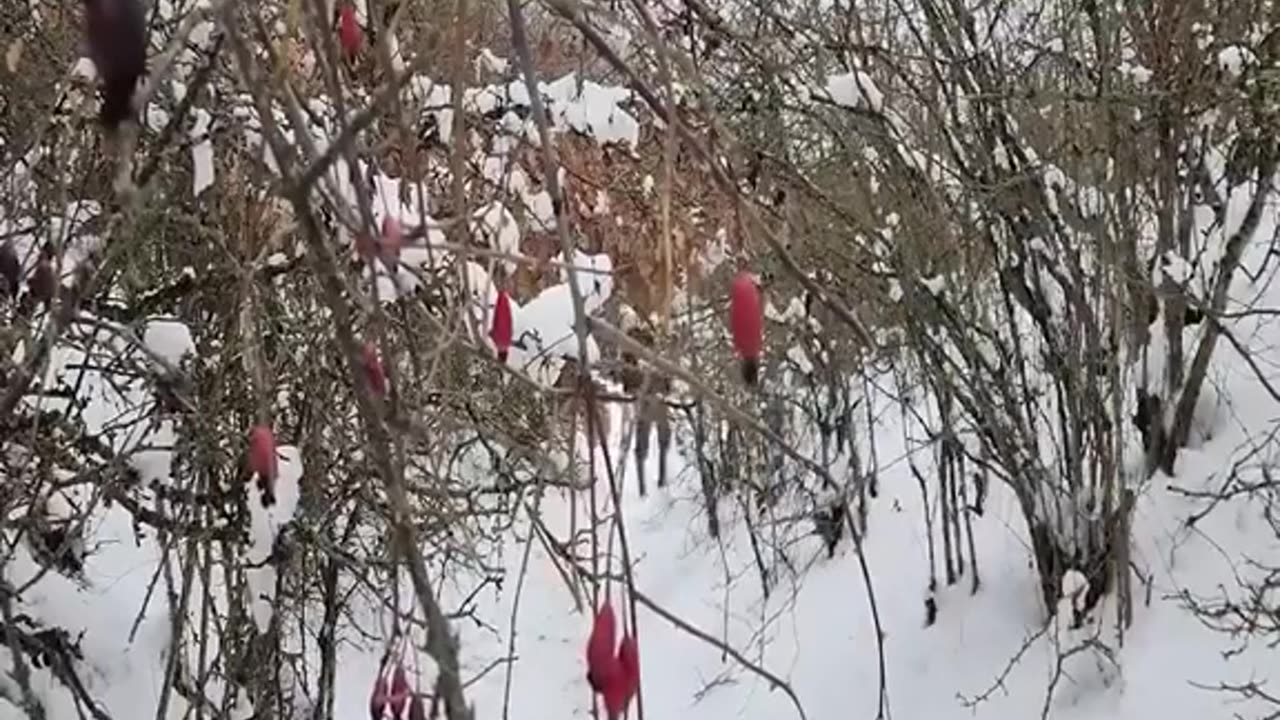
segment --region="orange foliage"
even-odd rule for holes
[[[662,205],[664,167],[662,131],[643,124],[635,154],[621,146],[602,146],[594,139],[571,133],[559,136],[558,151],[566,176],[566,212],[578,247],[586,252],[606,253],[614,263],[616,292],[641,314],[661,313],[664,296],[669,303],[672,291],[702,277],[699,256],[722,228],[731,237],[737,236],[732,202],[716,190],[707,170],[680,154],[675,158],[670,193],[671,288],[664,293],[665,268],[663,258]],[[533,231],[526,227],[521,251],[544,262],[558,256],[559,242],[554,232]],[[516,286],[523,293],[530,293],[557,281],[557,274],[543,268],[526,269],[517,273]],[[539,177],[540,166],[534,157],[525,166],[531,177]]]

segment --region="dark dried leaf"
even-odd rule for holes
[[[103,97],[100,118],[101,122],[109,128],[114,128],[134,114],[132,99],[138,80],[146,71],[147,34],[144,14],[139,0],[83,0],[86,13],[86,31],[90,54],[99,75]]]

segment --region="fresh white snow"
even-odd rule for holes
[[[1226,348],[1215,363],[1215,391],[1230,403],[1211,436],[1181,453],[1175,478],[1157,476],[1141,484],[1134,519],[1134,565],[1152,582],[1149,590],[1135,576],[1135,622],[1120,648],[1108,631],[1099,638],[1114,654],[1082,651],[1067,660],[1050,707],[1051,717],[1068,719],[1219,717],[1225,696],[1199,687],[1265,676],[1274,666],[1274,652],[1257,643],[1224,659],[1237,642],[1208,628],[1183,608],[1180,593],[1210,598],[1251,572],[1247,559],[1273,557],[1280,546],[1256,503],[1228,500],[1188,528],[1187,519],[1207,506],[1184,493],[1219,486],[1233,466],[1274,423],[1275,405],[1251,370]],[[999,485],[992,487],[985,516],[974,519],[981,588],[971,595],[969,575],[931,595],[939,607],[936,624],[924,626],[928,576],[920,491],[904,460],[913,423],[892,399],[892,383],[885,378],[875,396],[881,494],[872,504],[865,550],[885,634],[885,666],[893,718],[1039,718],[1058,648],[1067,649],[1090,632],[1068,628],[1066,617],[1040,634],[1041,613],[1025,534],[1014,499]],[[815,537],[791,545],[788,552],[800,575],[780,574],[773,596],[764,602],[750,545],[731,502],[721,503],[726,536],[719,544],[707,538],[694,471],[673,452],[673,485],[642,500],[625,478],[634,478],[634,466],[623,470],[623,511],[638,589],[660,606],[791,683],[809,718],[875,717],[879,659],[866,592],[848,539],[829,562]],[[136,544],[127,513],[117,507],[97,510],[84,588],[55,573],[45,573],[29,592],[22,611],[84,634],[85,680],[114,717],[153,714],[169,638],[166,604],[144,599],[159,558],[153,535]],[[714,648],[643,608],[638,617],[646,717],[765,718],[798,717],[789,699]],[[543,548],[534,544],[517,620],[511,718],[584,717],[590,708],[581,651],[589,627]],[[478,672],[506,653],[510,614],[528,526],[521,521],[505,549],[491,556],[509,575],[501,593],[487,587],[474,599],[473,612],[492,625],[459,622],[467,673]],[[340,648],[337,717],[362,717],[382,647],[352,638]],[[567,287],[561,284],[517,310],[517,332],[536,331],[544,348],[570,336]],[[254,539],[245,560],[263,558],[266,540],[292,511],[304,459],[286,445],[281,453],[280,502],[269,514],[253,510]],[[490,672],[467,688],[481,718],[500,714],[506,676],[502,669]],[[1233,323],[1263,360],[1276,358],[1280,325],[1257,316]],[[174,359],[192,351],[188,338],[168,321],[152,321],[144,336],[149,347]],[[141,387],[120,398],[90,383],[88,417],[102,423],[140,398]],[[76,718],[70,698],[43,670],[35,671],[54,720]],[[567,498],[552,492],[541,505],[542,521],[562,537],[569,526]],[[152,451],[133,458],[146,477],[165,480],[168,452]],[[445,606],[457,604],[473,587],[464,576],[444,586]],[[1280,289],[1238,282],[1240,295],[1262,291],[1263,306],[1280,305]],[[145,437],[120,438],[121,446],[172,441],[171,429],[161,426]],[[21,548],[9,582],[23,582],[38,570]],[[270,581],[255,569],[249,586],[263,592]],[[373,627],[386,626],[380,611],[365,607]],[[78,355],[62,352],[53,369],[77,362]],[[1107,599],[1096,617],[1114,616],[1113,600]],[[0,718],[21,715],[0,699]],[[616,451],[620,427],[611,430],[614,457],[632,458]],[[260,623],[269,611],[264,601],[254,605]],[[171,717],[181,717],[182,702],[173,696]],[[598,510],[608,510],[603,476]],[[974,711],[965,702],[987,694]]]
[[[830,99],[837,104],[845,107],[865,109],[876,111],[882,110],[884,105],[884,96],[868,74],[860,70],[828,77],[825,90]]]
[[[1089,652],[1074,656],[1051,707],[1054,718],[1217,717],[1223,696],[1191,685],[1246,680],[1274,668],[1272,651],[1256,647],[1227,661],[1220,653],[1234,644],[1183,611],[1175,595],[1184,590],[1210,596],[1245,568],[1245,557],[1265,557],[1280,549],[1265,519],[1245,502],[1228,502],[1189,529],[1184,521],[1205,504],[1172,491],[1217,485],[1252,427],[1268,426],[1274,409],[1249,392],[1254,380],[1239,366],[1230,375],[1237,418],[1199,449],[1183,451],[1176,478],[1155,478],[1142,489],[1135,517],[1135,564],[1155,580],[1149,593],[1138,582],[1136,620],[1113,662]],[[809,718],[874,717],[877,694],[877,652],[863,584],[847,539],[834,561],[826,561],[816,538],[790,548],[802,577],[781,577],[774,597],[764,603],[742,524],[733,522],[722,544],[709,540],[699,508],[696,476],[685,466],[669,489],[640,500],[630,486],[623,488],[625,520],[639,589],[664,609],[728,644],[791,683]],[[992,489],[985,516],[974,522],[982,587],[971,595],[969,577],[934,594],[940,612],[933,627],[923,626],[927,576],[919,489],[906,467],[901,411],[880,394],[876,443],[885,463],[865,545],[884,628],[889,697],[894,717],[973,718],[962,700],[987,691],[1038,628],[1041,617],[1025,536],[1014,500],[998,486]],[[154,542],[134,543],[127,514],[117,508],[98,513],[94,535],[104,543],[89,556],[86,590],[51,572],[36,583],[24,610],[85,635],[87,681],[115,717],[153,712],[168,638],[168,615],[163,603],[152,602],[132,640],[130,630],[159,557]],[[709,646],[642,608],[639,629],[646,717],[763,718],[796,717],[789,700]],[[590,705],[581,652],[588,626],[540,545],[534,546],[518,619],[511,717],[526,718],[584,716]],[[1038,718],[1056,643],[1067,646],[1082,632],[1056,626],[1035,641],[977,712],[979,718]],[[468,671],[478,671],[505,653],[511,604],[522,555],[516,537],[502,556],[509,579],[500,594],[488,588],[475,599],[474,612],[495,627],[459,623]],[[363,717],[381,647],[343,644],[340,651],[337,717]],[[494,717],[502,706],[504,674],[495,670],[467,689],[480,717]],[[295,448],[281,447],[280,512],[287,518],[301,471]],[[553,493],[542,503],[542,521],[562,535],[569,526],[567,499]],[[69,700],[56,684],[44,683],[53,719],[76,717]],[[446,586],[445,603],[459,601],[469,588],[463,581]],[[22,581],[37,569],[20,561],[9,580]],[[254,511],[254,527],[274,525],[280,518]],[[0,699],[0,718],[21,716]],[[258,559],[264,551],[256,539],[246,560]]]

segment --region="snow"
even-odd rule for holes
[[[1164,255],[1163,262],[1162,271],[1170,280],[1179,285],[1185,285],[1192,278],[1193,269],[1190,263],[1179,255],[1174,250],[1170,250]]]
[[[613,288],[612,275],[613,270],[612,261],[607,254],[591,254],[578,250],[569,265],[561,268],[560,275],[563,282],[568,283],[570,272],[574,275],[577,283],[583,295],[588,314],[593,313],[612,293]]]
[[[249,492],[250,540],[245,559],[247,563],[246,578],[254,620],[260,632],[266,632],[273,615],[277,576],[275,564],[268,562],[282,527],[292,519],[299,500],[300,482],[303,472],[299,449],[291,446],[278,446],[277,451],[279,466],[279,474],[274,483],[274,502],[267,506],[263,499],[263,493],[256,486]]]
[[[1220,50],[1217,56],[1217,63],[1220,70],[1234,77],[1242,75],[1245,69],[1257,63],[1257,58],[1250,49],[1239,45],[1231,45]]]
[[[197,108],[192,111],[195,121],[189,135],[195,142],[192,148],[193,178],[193,196],[198,197],[202,192],[213,184],[215,177],[213,147],[209,132],[212,117],[205,109]]]
[[[699,260],[704,274],[709,274],[719,267],[729,258],[728,237],[728,232],[725,228],[721,227],[716,230],[713,240],[706,243],[700,253]]]
[[[631,99],[629,91],[624,88],[603,85],[574,73],[566,74],[554,80],[539,82],[539,89],[550,115],[554,132],[576,131],[604,143],[620,143],[634,149],[639,140],[639,121],[620,106]],[[528,108],[530,100],[523,78],[509,81],[464,89],[463,105],[471,112],[487,115],[501,108]],[[423,98],[427,114],[434,116],[442,141],[448,144],[451,125],[451,87],[423,78],[413,84]],[[520,122],[509,134],[524,137],[536,142],[537,132],[531,118]]]
[[[488,48],[482,48],[475,61],[478,68],[485,68],[494,73],[502,74],[507,72],[509,64],[507,60],[496,55]]]
[[[474,231],[495,250],[510,255],[517,255],[520,251],[520,231],[515,218],[501,202],[493,202],[473,213],[476,226]],[[504,260],[503,263],[509,272],[514,270],[516,264],[514,260]]]
[[[91,59],[87,57],[80,57],[73,65],[71,69],[71,75],[90,82],[96,81],[97,75],[97,71],[96,67]]]
[[[1153,72],[1144,66],[1124,61],[1117,67],[1120,73],[1128,77],[1135,83],[1139,85],[1144,85],[1150,82]]]
[[[884,105],[884,96],[869,75],[861,71],[828,76],[825,90],[830,99],[838,105],[851,108],[881,111]]]
[[[842,709],[872,714],[875,702],[876,666],[872,629],[860,601],[866,595],[848,550],[834,562],[813,565],[799,587],[786,587],[781,597],[765,603],[747,577],[726,586],[721,579],[751,568],[750,550],[741,531],[718,548],[707,540],[688,486],[642,501],[630,494],[625,509],[638,587],[656,603],[696,627],[726,641],[792,681],[809,717],[839,717]],[[971,718],[957,698],[983,692],[1037,627],[1039,613],[1011,498],[997,491],[991,498],[992,515],[977,527],[983,587],[976,597],[960,586],[939,591],[940,621],[931,628],[923,628],[924,551],[918,520],[918,492],[901,464],[887,476],[866,546],[886,629],[890,697],[897,717]],[[1153,696],[1186,718],[1210,715],[1219,707],[1215,695],[1191,687],[1186,681],[1219,677],[1224,664],[1208,652],[1213,636],[1157,590],[1152,608],[1142,608],[1123,653],[1123,673],[1081,662],[1054,707],[1056,712],[1079,717],[1142,717]],[[766,718],[795,716],[786,699],[722,659],[719,653],[646,612],[640,613],[646,713],[670,718],[695,708],[699,716]],[[579,649],[588,622],[576,613],[548,558],[535,548],[523,599],[513,695],[537,710],[516,718],[586,711]],[[1242,537],[1230,531],[1233,519],[1211,525],[1213,543],[1179,528],[1178,521],[1194,505],[1157,486],[1143,496],[1136,535],[1156,539],[1140,545],[1138,556],[1156,574],[1158,590],[1172,590],[1181,581],[1196,581],[1205,566],[1222,567],[1213,544]],[[981,716],[1022,718],[1041,701],[1044,665],[1051,657],[1048,639],[1037,643],[980,712]],[[362,712],[377,653],[345,651],[337,710],[342,717]],[[473,671],[489,653],[501,650],[499,638],[461,623],[462,641]],[[498,672],[469,689],[479,712],[488,717],[499,709],[502,677]],[[481,599],[475,611],[485,617],[506,618],[511,597],[507,592],[498,600]],[[542,512],[549,527],[567,527],[567,507],[548,499]],[[886,426],[881,453],[898,458],[904,452],[892,427]],[[773,618],[765,635],[758,636],[760,618]],[[831,667],[840,668],[840,683],[829,682]],[[513,552],[507,570],[514,573],[520,554]],[[704,685],[717,680],[727,682],[704,693]]]
[[[523,305],[512,302],[513,330],[518,346],[523,339],[524,347],[513,347],[507,365],[521,368],[543,386],[552,386],[566,358],[578,358],[578,346],[574,332],[571,290],[567,281],[568,270],[561,270],[564,282],[547,288]],[[579,252],[573,266],[588,314],[596,312],[612,292],[612,266],[606,254],[596,256]],[[588,337],[586,348],[589,361],[600,358],[598,346],[593,338]]]
[[[919,408],[903,405],[900,378],[874,372],[849,384],[875,426],[854,429],[861,466],[845,454],[835,459],[834,474],[865,470],[874,443],[879,494],[871,503],[864,544],[869,586],[847,537],[830,560],[816,537],[787,534],[778,513],[757,515],[778,546],[768,549],[771,589],[766,597],[741,503],[721,501],[723,538],[709,538],[697,474],[678,444],[670,450],[671,484],[640,499],[631,483],[638,470],[632,453],[616,451],[623,505],[613,509],[606,476],[597,474],[594,494],[548,489],[538,501],[538,526],[562,539],[601,516],[626,528],[636,587],[657,606],[787,681],[808,719],[875,717],[883,664],[891,717],[1098,720],[1105,718],[1195,718],[1266,712],[1256,700],[1225,707],[1223,694],[1201,688],[1274,674],[1274,650],[1217,632],[1185,608],[1189,598],[1211,601],[1260,571],[1250,560],[1277,556],[1280,544],[1261,503],[1243,494],[1215,503],[1201,493],[1264,478],[1275,455],[1276,401],[1265,389],[1280,362],[1280,322],[1263,313],[1224,322],[1258,362],[1251,365],[1229,347],[1220,347],[1194,411],[1192,438],[1170,475],[1134,481],[1135,622],[1120,645],[1114,634],[1115,599],[1108,596],[1085,628],[1070,627],[1090,580],[1074,570],[1062,577],[1060,611],[1046,627],[1018,500],[999,482],[990,487],[984,514],[972,517],[981,585],[972,589],[972,565],[957,584],[932,588],[923,517],[937,514],[936,498],[924,499],[907,459],[930,471],[933,447],[919,424],[930,398],[918,393]],[[62,519],[93,502],[88,527],[92,540],[81,582],[42,569],[27,546],[15,543],[6,582],[30,583],[17,610],[79,636],[85,683],[112,717],[154,716],[173,638],[167,592],[151,590],[168,556],[162,536],[137,530],[125,507],[97,502],[94,484],[62,477],[68,484],[47,502],[47,514]],[[511,719],[589,716],[582,652],[588,621],[563,581],[564,563],[534,539],[530,512],[516,510],[498,547],[477,547],[474,567],[439,583],[445,609],[468,606],[458,622],[467,692],[481,718],[501,717],[507,680],[511,681]],[[164,506],[155,487],[175,487],[180,432],[175,419],[149,413],[155,381],[142,372],[124,383],[106,379],[105,361],[118,355],[142,363],[119,329],[104,322],[56,348],[41,382],[73,384],[89,434],[104,433],[120,460],[139,474],[145,506]],[[789,697],[727,656],[726,652],[644,606],[638,612],[645,715],[652,718],[767,719],[800,716]],[[257,631],[267,631],[276,612],[277,567],[268,562],[299,509],[305,462],[298,446],[281,445],[274,503],[267,505],[252,482],[237,490],[248,511],[248,540],[197,584],[188,617],[227,610],[211,597],[233,585],[222,565],[239,565]],[[375,172],[371,181],[375,226],[388,216],[427,230],[425,241],[405,248],[398,267],[365,266],[362,276],[386,303],[420,288],[422,270],[454,272],[479,333],[468,340],[481,347],[497,288],[486,264],[427,248],[445,241],[433,218],[421,213],[427,190]],[[608,256],[577,252],[563,261],[559,283],[512,307],[516,343],[506,364],[544,386],[554,382],[566,358],[578,356],[569,279],[582,289],[588,313],[600,312],[614,292],[613,266]],[[393,611],[355,594],[337,650],[335,717],[363,717]],[[543,84],[558,131],[574,130],[607,142],[636,145],[638,122],[621,108],[629,93],[568,76]],[[1175,281],[1203,288],[1244,208],[1234,193],[1227,226],[1208,233],[1194,263],[1170,253],[1158,265]],[[178,368],[199,360],[191,327],[168,317],[145,319],[140,335],[148,353]],[[533,223],[553,224],[549,198],[502,151],[481,157],[485,177],[533,207]],[[521,230],[504,201],[490,201],[474,214],[475,229],[495,250],[518,254]],[[826,92],[838,105],[882,112],[885,99],[868,75],[859,71],[828,77]],[[1069,200],[1091,209],[1100,204],[1056,166],[1042,166],[1051,209]],[[46,667],[32,669],[51,720],[81,717],[71,698]],[[528,104],[520,82],[467,90],[469,108]],[[1280,308],[1280,289],[1266,275],[1256,285],[1241,277],[1232,288],[1233,302]],[[280,632],[289,658],[315,666],[316,651],[306,619]],[[350,167],[339,161],[325,179],[353,218],[358,205]],[[25,716],[12,704],[11,656],[0,648],[0,720]],[[205,688],[216,701],[229,694],[234,718],[253,716],[250,699],[217,676]],[[212,148],[193,147],[195,196],[213,183]],[[810,321],[798,296],[767,305],[770,318],[782,323]],[[796,344],[781,352],[800,374],[811,374],[822,355]],[[235,465],[239,436],[218,439],[216,418],[209,416],[211,452]],[[1163,378],[1164,340],[1157,320],[1145,368],[1150,377]],[[702,258],[707,271],[728,260],[728,231],[721,227]],[[71,203],[50,233],[98,215],[96,205]],[[412,607],[408,583],[390,583],[376,599]],[[1250,60],[1230,47],[1218,54],[1219,67],[1237,75]],[[785,433],[804,453],[816,455],[812,430],[790,426]],[[82,233],[68,250],[68,273],[98,240]],[[901,158],[922,170],[938,167],[928,156],[898,143]],[[71,398],[33,395],[25,405],[66,411]],[[621,555],[616,531],[599,534],[615,569]],[[531,130],[517,114],[507,111],[500,122],[515,135]],[[609,446],[621,449],[625,429],[615,416],[608,427]],[[950,278],[939,274],[921,281],[931,293],[943,294]],[[15,231],[26,264],[39,238]],[[448,86],[420,83],[434,101],[447,103]],[[485,49],[478,60],[501,74],[507,63]],[[206,134],[210,116],[196,108],[193,139]],[[870,607],[873,597],[884,633],[881,658]],[[416,667],[428,688],[435,669],[423,656]],[[1270,237],[1278,222],[1271,207],[1258,237]],[[174,695],[168,717],[185,717],[186,701]],[[1030,244],[1039,255],[1052,256],[1056,247],[1040,238]],[[1187,327],[1182,341],[1194,348],[1204,328]],[[283,662],[280,671],[301,685],[309,678]],[[447,143],[448,110],[432,109]],[[298,693],[293,716],[309,715],[308,698]],[[222,652],[223,635],[210,630],[211,653]],[[925,600],[937,604],[937,621],[926,624]],[[1195,209],[1197,227],[1210,227],[1204,207]],[[901,283],[889,280],[890,299],[902,299]],[[602,351],[589,336],[585,352],[596,360]],[[1126,461],[1141,453],[1129,432]],[[261,138],[250,127],[245,137],[263,153]],[[351,229],[343,226],[336,240],[351,245]],[[903,219],[891,211],[884,223],[894,229]],[[1045,278],[1052,306],[1064,304]],[[8,458],[14,467],[32,465],[29,457]],[[472,593],[492,576],[504,582]],[[1086,648],[1059,662],[1058,652]],[[1263,246],[1246,260],[1260,265]],[[411,646],[423,640],[411,626]]]
[[[154,319],[147,323],[143,336],[143,342],[151,351],[171,365],[178,365],[184,356],[195,353],[195,348],[190,329],[182,322],[172,319]]]
[[[944,291],[946,287],[946,278],[942,275],[938,275],[933,277],[923,279],[922,283],[931,294],[936,295],[941,295]]]
[[[814,369],[813,363],[810,360],[807,353],[800,346],[793,346],[786,351],[786,356],[796,367],[799,372],[806,375],[812,373]]]
[[[1021,658],[976,710],[978,718],[1038,718],[1056,647],[1068,648],[1092,635],[1060,619],[1042,633],[1037,591],[1016,502],[999,484],[991,488],[985,516],[974,520],[982,587],[971,595],[968,578],[929,594],[920,492],[902,457],[928,451],[911,439],[912,413],[892,402],[893,380],[881,378],[870,401],[879,426],[873,435],[884,464],[864,546],[885,634],[888,695],[894,717],[972,718],[964,701],[992,689],[1016,655]],[[1134,519],[1134,562],[1154,582],[1149,595],[1139,587],[1135,621],[1122,648],[1103,634],[1118,664],[1091,650],[1071,657],[1050,708],[1054,718],[1217,717],[1223,698],[1191,684],[1241,681],[1272,667],[1266,648],[1252,648],[1226,659],[1220,653],[1234,641],[1205,627],[1182,608],[1181,591],[1211,597],[1237,573],[1251,572],[1246,560],[1280,550],[1257,506],[1230,500],[1189,529],[1184,521],[1207,504],[1178,492],[1213,487],[1248,449],[1245,439],[1271,426],[1274,404],[1254,391],[1257,380],[1239,363],[1223,363],[1223,383],[1236,404],[1217,436],[1180,456],[1176,478],[1157,477],[1142,486]],[[638,589],[657,605],[790,682],[809,719],[875,715],[879,661],[863,583],[847,540],[829,562],[814,538],[799,539],[787,551],[804,576],[780,575],[772,597],[764,599],[744,526],[731,506],[726,511],[727,535],[718,543],[708,538],[692,471],[673,453],[674,482],[641,500],[628,480],[636,473],[631,459],[623,473],[623,508]],[[153,714],[170,630],[164,603],[153,600],[135,634],[131,630],[159,556],[153,539],[135,543],[126,512],[102,509],[93,531],[100,542],[86,564],[86,589],[48,572],[31,589],[23,611],[85,634],[86,681],[113,715]],[[797,716],[789,700],[712,647],[642,607],[639,616],[645,712],[649,717],[772,718]],[[513,718],[585,716],[590,706],[580,657],[589,619],[577,612],[552,560],[534,544],[518,617],[512,681]],[[522,558],[519,526],[508,548],[492,557],[513,581],[473,597],[471,612],[496,624],[459,623],[467,678],[506,652],[514,589]],[[339,647],[337,717],[362,717],[381,648],[352,634]],[[292,516],[302,467],[296,448],[282,445],[279,503],[267,511],[250,501],[254,539],[245,560],[261,560],[282,523]],[[534,299],[517,313],[517,329],[567,323],[567,296],[557,288]],[[500,713],[505,672],[490,672],[467,688],[481,718]],[[568,498],[553,492],[541,503],[541,522],[560,534],[570,525]],[[35,670],[55,720],[75,718],[71,702],[44,670]],[[271,597],[275,570],[269,566],[248,570],[249,591]],[[464,578],[446,585],[443,602],[454,607],[472,587]],[[1280,331],[1276,324],[1254,319],[1260,352]],[[11,579],[21,581],[36,569],[20,548]],[[938,604],[938,621],[927,628],[923,621],[926,595]],[[271,615],[266,599],[253,604],[259,628]],[[1084,588],[1081,577],[1063,578],[1067,595]],[[21,714],[0,703],[0,718]],[[616,446],[622,429],[614,423],[610,436]],[[600,512],[607,511],[607,492],[600,492]]]

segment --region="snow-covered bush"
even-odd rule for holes
[[[1178,458],[1231,437],[1232,379],[1218,345],[1252,358],[1239,318],[1243,268],[1264,293],[1272,254],[1253,242],[1275,229],[1266,205],[1275,168],[1274,52],[1255,21],[1128,18],[1134,10],[1090,3],[1072,18],[1048,18],[1015,4],[920,3],[866,10],[808,3],[510,4],[505,15],[469,4],[158,1],[148,14],[148,75],[134,96],[137,125],[100,127],[95,93],[122,33],[79,45],[81,17],[38,1],[3,10],[0,219],[0,621],[0,716],[341,717],[584,715],[592,703],[578,643],[593,612],[618,600],[629,672],[639,636],[668,652],[640,652],[645,671],[700,698],[730,674],[754,674],[787,698],[752,702],[757,714],[805,708],[767,647],[813,575],[824,592],[836,570],[859,581],[830,595],[864,594],[869,612],[835,632],[821,622],[822,642],[874,656],[875,710],[887,716],[891,639],[904,621],[935,627],[949,586],[967,575],[976,594],[999,498],[1018,509],[1042,610],[1071,625],[1053,640],[1087,632],[1103,606],[1132,623],[1130,532],[1152,473],[1176,474]],[[758,282],[765,337],[758,382],[744,382],[726,312],[732,281]],[[882,533],[920,552],[926,571],[897,564],[887,581],[925,598],[879,600],[869,545]],[[590,681],[614,710],[639,688],[632,673]],[[1186,605],[1266,617],[1268,580],[1249,602]],[[848,710],[828,682],[814,690],[831,716]],[[695,584],[675,613],[653,598]],[[612,667],[613,643],[600,641],[594,669]],[[1266,468],[1237,474],[1253,495]],[[685,698],[672,693],[653,712],[672,715]],[[135,0],[92,0],[93,10],[121,9]],[[1116,665],[1096,636],[1082,644]],[[556,649],[522,660],[531,642]]]

